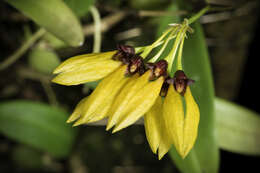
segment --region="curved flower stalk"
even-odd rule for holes
[[[91,95],[81,100],[72,114],[67,121],[69,123],[75,121],[74,126],[98,121],[104,118],[108,118],[108,121],[106,130],[113,128],[112,133],[114,133],[133,124],[140,118],[144,116],[144,123],[147,139],[153,152],[158,154],[159,160],[165,155],[173,144],[180,155],[185,158],[193,146],[197,137],[199,118],[199,110],[198,106],[194,100],[189,86],[195,81],[188,79],[182,70],[182,66],[181,62],[183,45],[186,37],[186,31],[193,31],[188,25],[187,19],[181,24],[174,24],[159,37],[155,42],[150,45],[136,49],[130,46],[118,46],[118,50],[104,53],[89,54],[73,57],[67,60],[54,70],[54,74],[58,74],[53,80],[53,82],[65,85],[76,85],[87,82],[103,79],[98,85]],[[164,58],[161,55],[168,44],[170,40],[176,38],[169,55]],[[151,60],[146,59],[152,50],[161,45],[161,48]],[[177,53],[177,68],[172,66]],[[176,75],[171,75],[174,70]]]

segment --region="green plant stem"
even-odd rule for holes
[[[180,43],[182,39],[184,39],[187,28],[187,25],[183,25],[180,30],[178,34],[177,35],[177,36],[173,45],[173,47],[171,51],[167,56],[165,59],[168,63],[168,72],[171,74],[173,62],[174,62],[175,56],[178,49]]]
[[[52,88],[51,85],[50,81],[48,80],[43,80],[41,79],[40,81],[44,89],[49,101],[51,105],[56,106],[58,107],[59,105],[58,101],[57,101],[55,93]]]
[[[172,38],[173,36],[175,39],[176,35],[176,31],[178,30],[177,26],[176,29],[171,32],[171,33],[166,40],[165,40],[163,45],[159,52],[151,59],[150,58],[149,62],[156,62],[161,55],[165,49],[169,42]]]
[[[90,11],[93,17],[94,21],[94,25],[95,29],[94,34],[94,41],[93,52],[96,53],[100,52],[101,48],[101,21],[100,15],[96,7],[92,6],[90,7]]]
[[[162,41],[166,36],[168,34],[174,29],[172,28],[167,29],[155,42],[154,42],[149,46],[146,47],[143,52],[140,56],[144,58],[146,58],[150,52],[154,49],[156,45]]]
[[[210,10],[210,6],[207,6],[201,10],[196,14],[190,18],[188,20],[188,24],[191,24],[197,20],[203,15]]]
[[[40,29],[30,38],[23,43],[19,49],[18,49],[4,61],[0,64],[0,70],[4,70],[5,69],[11,65],[19,59],[33,44],[41,37],[46,33],[45,29],[42,28]]]
[[[178,52],[179,50],[177,60],[178,60],[177,63],[177,70],[182,70],[182,55],[184,42],[185,38],[184,37],[181,41],[180,46]]]
[[[43,74],[42,74],[31,69],[29,68],[22,67],[18,68],[17,72],[21,77],[22,78],[30,79],[41,82],[43,88],[46,94],[51,105],[56,106],[56,107],[59,106],[59,103],[56,97],[56,95],[51,85],[51,76]]]

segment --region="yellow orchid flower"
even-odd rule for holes
[[[147,138],[151,148],[154,153],[158,152],[159,159],[161,159],[165,153],[167,153],[170,148],[171,144],[174,144],[175,148],[182,158],[185,158],[193,146],[197,137],[199,118],[200,115],[198,106],[194,100],[188,85],[193,81],[186,78],[185,74],[181,71],[177,71],[173,79],[168,80],[170,84],[174,84],[169,86],[165,99],[162,102],[162,98],[158,98],[156,102],[150,111],[145,115],[144,120],[145,129]],[[185,112],[182,97],[183,95],[186,107]]]
[[[148,142],[153,152],[161,159],[169,150],[173,144],[181,157],[185,158],[194,145],[197,137],[199,121],[199,110],[198,106],[193,98],[189,85],[195,81],[187,78],[183,71],[178,69],[172,79],[169,74],[172,70],[172,66],[176,53],[179,52],[177,65],[179,69],[182,67],[181,62],[181,55],[186,32],[190,30],[187,21],[183,21],[185,23],[176,25],[165,32],[159,39],[149,46],[140,48],[137,56],[134,47],[119,45],[118,50],[104,53],[96,53],[78,56],[68,59],[55,69],[54,74],[58,74],[52,82],[65,85],[75,85],[98,80],[103,79],[98,85],[91,95],[81,100],[67,121],[68,123],[75,122],[73,126],[94,122],[106,118],[108,119],[106,130],[113,128],[112,133],[116,132],[133,124],[139,119],[144,116],[144,122],[145,130]],[[171,38],[176,38],[173,48],[165,59],[158,60]],[[160,51],[149,61],[145,60],[154,47],[163,44]],[[167,65],[170,61],[170,66]]]

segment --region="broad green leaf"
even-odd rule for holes
[[[64,0],[64,1],[73,11],[77,16],[81,17],[85,15],[89,10],[90,6],[94,4],[95,0]]]
[[[172,147],[169,154],[174,161],[174,162],[178,168],[181,172],[186,173],[202,173],[199,161],[193,148],[185,159],[183,159],[181,158],[174,147]]]
[[[31,101],[19,100],[14,100],[16,101],[2,102],[0,104],[0,132],[8,137],[12,138],[12,139],[39,149],[48,152],[55,157],[59,158],[66,157],[69,153],[71,149],[74,139],[75,135],[75,131],[70,126],[66,124],[66,120],[68,116],[65,112],[57,108],[51,107],[48,105]]]
[[[78,20],[73,13],[66,5],[62,0],[5,0],[9,3],[16,8],[29,17],[35,22],[60,39],[72,46],[79,46],[83,44],[84,38],[81,26]]]
[[[214,90],[211,70],[209,60],[208,52],[202,28],[198,22],[197,22],[191,26],[195,32],[192,34],[188,35],[188,39],[186,39],[184,43],[183,62],[184,70],[188,77],[195,80],[195,83],[191,87],[192,93],[199,106],[200,112],[200,119],[198,137],[194,149],[201,166],[202,172],[209,173],[214,173],[218,172],[219,160],[219,152],[216,140],[215,132],[216,130],[216,123],[214,111]]]
[[[243,107],[230,102],[226,101],[222,99],[216,98],[215,101],[216,116],[217,124],[217,137],[219,145],[222,149],[237,153],[251,155],[260,155],[260,115],[254,112]]]
[[[175,152],[171,151],[170,154],[176,165],[183,173],[200,172],[210,173],[214,173],[218,172],[219,158],[219,153],[216,141],[215,130],[214,103],[214,91],[212,78],[207,49],[204,38],[203,32],[201,26],[197,23],[191,27],[195,30],[195,33],[188,35],[188,39],[186,39],[184,43],[183,62],[184,70],[188,77],[197,81],[191,87],[192,93],[199,106],[201,114],[198,138],[196,142],[195,146],[192,151],[187,158],[183,160],[178,157]],[[159,36],[169,23],[178,23],[182,21],[174,15],[170,17],[163,17],[160,21],[160,25],[158,31]],[[175,9],[176,10],[178,9],[176,3],[170,9],[171,11]],[[167,47],[169,52],[170,47]]]

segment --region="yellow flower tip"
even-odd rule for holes
[[[71,83],[71,82],[60,79],[60,76],[59,75],[55,77],[50,81],[53,83],[54,83],[62,85],[70,86],[71,85],[76,85],[79,83]]]
[[[157,154],[158,148],[159,147],[150,147],[153,153],[156,154]]]
[[[70,117],[69,118],[66,122],[66,123],[70,123],[74,121],[76,121]]]
[[[124,128],[126,127],[121,127],[119,124],[117,127],[116,125],[112,131],[112,135],[113,134],[123,129]]]
[[[73,127],[81,125],[85,123],[82,119],[83,118],[80,119],[73,124]]]
[[[112,124],[108,122],[106,127],[106,131],[109,131],[113,126],[114,125],[110,125]]]
[[[181,152],[183,153],[179,153],[182,159],[185,159],[188,153],[187,153]]]
[[[191,150],[187,150],[183,153],[182,158],[183,159],[185,159],[188,155],[190,151]]]
[[[60,68],[57,67],[52,73],[53,74],[58,74],[60,72]]]
[[[162,153],[158,152],[158,160],[161,160],[166,153]]]
[[[59,82],[55,76],[51,81],[53,83],[58,83],[59,85]]]

